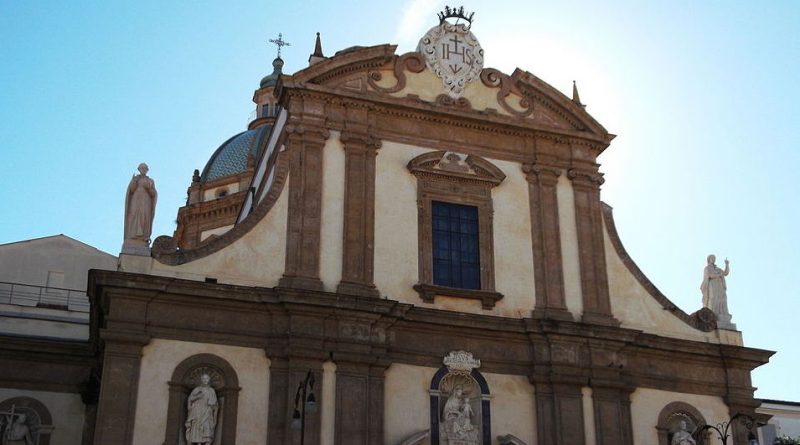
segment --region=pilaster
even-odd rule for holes
[[[384,376],[385,366],[364,363],[342,362],[337,361],[336,380],[336,399],[335,438],[334,443],[338,445],[365,445],[382,443],[383,439]]]
[[[101,330],[100,336],[104,341],[104,355],[102,375],[94,438],[94,444],[112,444],[128,445],[132,443],[137,398],[140,367],[143,347],[151,340],[144,332],[132,331],[117,331]]]
[[[594,413],[596,445],[633,445],[632,432],[630,394],[633,388],[625,388],[610,382],[604,384],[592,381],[592,400]]]
[[[361,124],[356,131],[345,130],[340,136],[345,152],[345,187],[343,236],[342,279],[337,288],[337,292],[357,295],[378,297],[379,293],[373,282],[374,276],[375,162],[377,150],[381,145],[380,141],[368,135],[366,125]]]
[[[535,386],[537,436],[539,445],[583,445],[585,440],[581,384],[580,380],[575,380],[538,376],[532,376],[531,381]]]
[[[572,182],[574,195],[582,293],[584,314],[582,319],[584,323],[618,326],[620,322],[614,318],[611,312],[605,254],[602,221],[602,212],[600,198],[600,186],[604,181],[595,164],[571,168],[567,173]]]
[[[304,381],[310,369],[316,382],[313,391],[318,406],[322,405],[322,362],[315,360],[286,357],[271,357],[270,376],[268,434],[269,442],[281,445],[300,445],[300,431],[291,428],[295,405],[295,398],[298,388]],[[321,416],[319,412],[312,414],[306,412],[304,444],[309,445],[318,445],[320,440]]]
[[[572,316],[566,308],[563,275],[558,206],[556,186],[562,171],[560,167],[537,162],[523,166],[529,188],[530,211],[536,299],[535,309],[533,314],[534,318],[550,318],[572,320]]]
[[[319,277],[320,253],[323,156],[322,152],[330,131],[319,125],[301,124],[288,125],[286,129],[287,137],[286,145],[291,155],[287,231],[286,268],[279,286],[317,290],[322,290],[323,286]]]

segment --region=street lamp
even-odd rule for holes
[[[723,445],[727,445],[730,434],[729,429],[732,424],[737,420],[748,429],[748,441],[749,445],[759,445],[755,435],[752,430],[756,424],[756,419],[749,415],[742,413],[737,413],[727,421],[720,422],[715,426],[709,425],[705,425],[700,428],[700,431],[714,430],[717,434],[719,439]]]
[[[315,381],[312,371],[309,369],[303,382],[300,383],[296,392],[293,415],[292,420],[290,425],[292,429],[300,430],[300,444],[304,445],[305,422],[306,414],[313,414],[317,412],[318,408],[313,390]]]

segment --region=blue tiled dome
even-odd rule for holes
[[[265,125],[258,128],[246,131],[238,134],[232,137],[225,142],[216,150],[207,163],[202,172],[201,177],[201,182],[208,182],[223,177],[237,174],[246,170],[247,164],[248,154],[252,154],[253,157],[257,159],[263,146],[263,143],[271,128],[271,125]]]

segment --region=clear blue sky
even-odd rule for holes
[[[700,308],[699,286],[707,253],[730,258],[732,271],[728,281],[731,312],[748,346],[778,351],[771,363],[753,373],[758,397],[800,400],[800,346],[795,333],[800,304],[793,280],[800,262],[797,223],[800,212],[796,175],[800,166],[800,89],[796,75],[800,70],[800,2],[688,1],[630,1],[601,6],[596,2],[499,1],[465,4],[477,13],[473,30],[486,52],[486,64],[508,72],[520,66],[568,94],[574,78],[589,112],[617,137],[601,159],[606,177],[602,199],[613,206],[621,239],[638,265],[663,292],[688,313]],[[219,144],[243,129],[253,108],[251,97],[261,77],[270,72],[275,50],[265,42],[280,33],[293,45],[283,50],[287,73],[303,68],[313,47],[314,32],[322,32],[325,54],[355,45],[399,43],[398,53],[413,50],[443,4],[423,1],[393,2],[119,2],[0,1],[0,145],[5,161],[1,197],[0,243],[63,233],[115,254],[121,246],[123,193],[139,162],[147,162],[160,194],[154,232],[171,235],[178,207],[184,203],[193,168],[201,169]]]

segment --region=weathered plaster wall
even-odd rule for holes
[[[321,407],[320,445],[334,445],[335,432],[336,404],[335,398],[336,396],[336,364],[330,361],[326,361],[322,366],[323,372],[323,377],[321,387],[322,400]]]
[[[227,247],[210,255],[179,266],[168,266],[147,258],[144,264],[136,264],[142,257],[123,256],[122,269],[126,271],[197,280],[202,280],[206,277],[217,278],[219,283],[263,286],[269,287],[276,286],[283,273],[285,267],[286,227],[288,200],[288,181],[273,207],[253,229]]]
[[[558,205],[563,271],[565,299],[568,310],[572,313],[576,320],[580,319],[583,313],[579,254],[577,236],[577,227],[574,203],[574,196],[571,183],[564,173],[559,177],[556,190]]]
[[[386,413],[384,421],[384,445],[396,445],[409,436],[418,432],[430,429],[430,402],[428,390],[432,379],[437,370],[436,368],[408,365],[395,363],[391,365],[385,373],[384,388],[384,413]]]
[[[535,444],[537,425],[536,420],[534,388],[525,376],[515,376],[487,373],[482,373],[489,387],[491,395],[491,430],[493,438],[508,434],[514,435],[528,444]]]
[[[323,167],[321,225],[320,277],[326,291],[334,292],[342,278],[342,271],[344,208],[344,201],[345,185],[344,181],[345,155],[343,146],[339,138],[340,134],[338,131],[332,131],[323,149]]]
[[[82,441],[82,430],[84,422],[84,407],[79,394],[74,394],[39,391],[0,388],[0,402],[15,397],[29,397],[37,400],[46,406],[52,416],[54,428],[51,435],[50,445],[80,445]]]
[[[582,396],[583,415],[585,438],[586,442],[585,445],[596,445],[596,435],[595,428],[596,428],[594,416],[594,407],[592,397],[592,389],[589,387],[585,387],[581,388]]]
[[[375,283],[383,295],[408,303],[449,310],[516,317],[529,315],[534,306],[533,262],[527,184],[524,174],[518,164],[488,159],[506,174],[504,182],[492,190],[494,214],[494,252],[496,289],[505,295],[492,311],[483,310],[479,301],[437,296],[434,304],[423,303],[411,286],[419,282],[418,254],[417,181],[406,167],[411,159],[431,150],[385,141],[376,160],[375,265]]]
[[[418,305],[421,301],[411,286],[418,282],[418,248],[416,179],[409,172],[406,167],[409,160],[430,150],[387,141],[384,140],[376,159],[375,215],[375,259],[374,280],[379,291],[390,298]]]
[[[165,437],[167,413],[169,398],[168,384],[177,365],[187,358],[196,354],[207,353],[216,355],[226,360],[236,371],[241,389],[239,395],[236,443],[244,445],[263,445],[267,439],[267,419],[269,379],[269,362],[263,349],[249,348],[159,339],[155,339],[143,348],[135,418],[133,445],[149,445],[163,443]]]
[[[676,338],[718,343],[718,338],[715,332],[705,333],[694,328],[667,311],[663,307],[634,277],[622,261],[611,243],[607,229],[604,224],[604,241],[612,312],[624,328],[639,329],[649,333]],[[701,297],[698,290],[698,303]]]
[[[631,395],[631,413],[634,444],[658,444],[658,439],[656,427],[661,410],[669,403],[679,401],[694,406],[704,416],[707,423],[712,425],[729,418],[728,409],[720,397],[709,396],[671,392],[652,389],[638,388]]]
[[[494,213],[493,225],[494,239],[495,286],[497,291],[504,294],[504,298],[498,302],[495,311],[501,315],[519,317],[528,317],[535,306],[534,274],[528,184],[520,165],[515,163],[491,160],[489,161],[502,170],[506,177],[503,182],[492,190]]]

